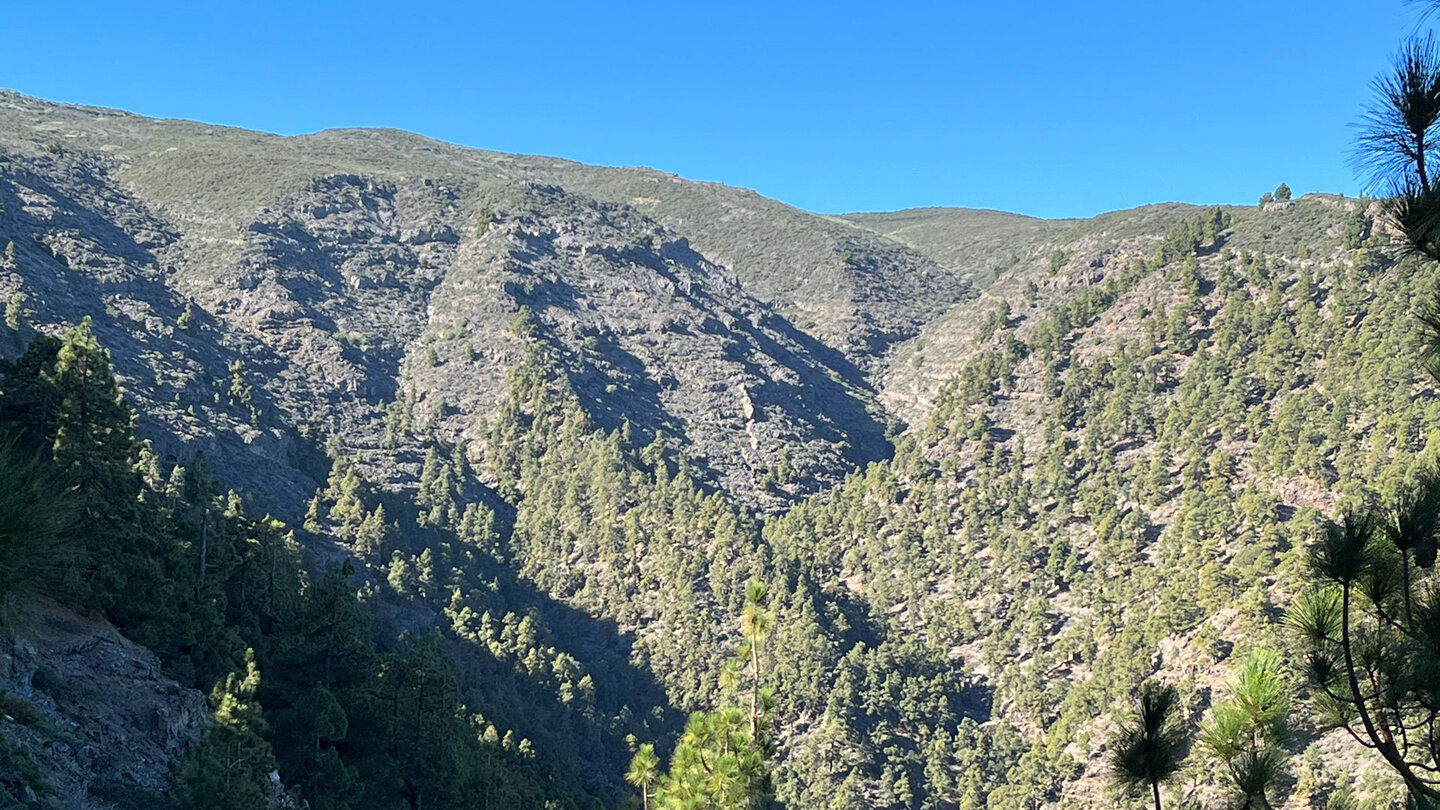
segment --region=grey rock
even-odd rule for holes
[[[104,621],[86,618],[52,605],[30,604],[21,607],[9,635],[0,640],[9,667],[0,672],[0,691],[28,700],[45,719],[32,727],[18,722],[0,723],[0,740],[24,749],[42,772],[47,785],[69,807],[89,807],[85,797],[108,784],[134,786],[160,795],[168,790],[170,767],[199,737],[211,713],[202,693],[182,687],[162,674],[154,653],[129,641]],[[42,668],[47,672],[42,686],[36,683],[35,673]]]

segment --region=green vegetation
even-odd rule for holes
[[[268,775],[276,765],[270,745],[263,736],[267,726],[257,700],[260,678],[253,651],[247,650],[245,675],[231,673],[214,689],[211,698],[215,713],[215,724],[192,751],[184,767],[183,801],[186,806],[236,810],[259,810],[270,806]]]
[[[249,294],[243,306],[188,263],[183,294],[133,278],[81,235],[44,234],[78,269],[59,280],[27,274],[29,350],[0,367],[0,595],[14,603],[42,594],[107,620],[160,655],[167,674],[210,695],[215,721],[177,767],[172,794],[186,807],[441,808],[759,807],[984,810],[1155,805],[1383,807],[1394,767],[1359,767],[1326,738],[1333,724],[1394,751],[1421,778],[1435,762],[1427,740],[1404,736],[1429,720],[1434,500],[1425,474],[1440,458],[1440,400],[1417,379],[1412,302],[1432,300],[1440,277],[1435,265],[1382,249],[1368,201],[1274,191],[1264,209],[1162,205],[1064,224],[946,209],[818,219],[732,189],[459,150],[394,133],[337,133],[287,140],[140,121],[106,142],[139,155],[114,169],[159,208],[205,203],[215,186],[235,185],[211,210],[227,238],[190,241]],[[915,408],[916,419],[835,486],[810,497],[816,443],[840,460],[884,401]],[[94,318],[66,332],[48,284],[91,284],[109,272],[149,300],[106,297]],[[215,479],[256,458],[285,478],[264,491],[226,493]],[[1357,568],[1313,568],[1310,552],[1334,511],[1349,515],[1317,545],[1349,542]],[[627,321],[603,299],[631,294],[663,306]],[[714,474],[713,454],[734,449],[754,463],[735,479]],[[1303,593],[1293,613],[1314,673],[1275,619]],[[885,374],[873,373],[887,344],[921,332]],[[780,317],[795,301],[813,305],[813,335]],[[674,404],[699,387],[718,394],[714,411]],[[819,409],[792,423],[783,411],[844,400],[855,412]],[[39,726],[45,707],[16,696],[5,703]],[[131,412],[98,337],[131,354],[115,357]],[[589,202],[538,181],[570,184],[613,202]],[[85,169],[69,149],[45,159],[71,173]],[[56,111],[81,134],[97,123]],[[774,307],[738,292],[731,272]]]
[[[1291,604],[1288,622],[1305,647],[1314,707],[1324,727],[1344,730],[1362,746],[1375,751],[1403,784],[1409,807],[1431,808],[1440,798],[1440,749],[1435,732],[1440,706],[1436,664],[1440,641],[1437,631],[1433,574],[1440,528],[1440,474],[1432,458],[1382,498],[1350,499],[1341,504],[1339,522],[1327,523],[1311,555],[1315,585]],[[1440,258],[1436,240],[1437,194],[1431,178],[1435,128],[1440,122],[1440,47],[1431,34],[1407,40],[1392,68],[1375,82],[1376,101],[1368,112],[1358,154],[1387,195],[1384,205],[1403,236],[1406,251],[1433,261]],[[1440,383],[1440,312],[1434,302],[1419,311],[1423,348],[1419,360]],[[1440,302],[1440,289],[1431,288],[1427,295]]]
[[[1111,743],[1111,762],[1117,782],[1126,788],[1147,787],[1152,794],[1156,810],[1162,809],[1160,786],[1174,777],[1183,760],[1188,742],[1179,725],[1180,697],[1174,686],[1148,681],[1142,685],[1137,719],[1124,723]]]
[[[1372,183],[1385,195],[1385,207],[1399,227],[1411,249],[1433,259],[1440,259],[1440,191],[1432,177],[1436,127],[1440,122],[1440,46],[1431,34],[1411,38],[1403,46],[1391,70],[1381,75],[1375,83],[1375,101],[1367,111],[1358,146],[1358,160],[1373,173]]]
[[[1240,807],[1249,810],[1268,809],[1272,807],[1269,796],[1282,776],[1288,755],[1284,746],[1290,731],[1288,718],[1289,702],[1278,654],[1262,649],[1251,653],[1231,682],[1226,696],[1216,704],[1200,732],[1199,743],[1222,770],[1223,776]]]
[[[635,755],[627,772],[627,781],[641,789],[643,807],[650,806],[649,783],[657,781],[656,808],[718,807],[751,810],[769,806],[773,790],[767,760],[775,753],[771,718],[776,705],[772,693],[761,687],[760,650],[773,630],[773,620],[766,603],[766,591],[759,582],[749,583],[741,623],[743,641],[736,657],[723,672],[721,686],[732,694],[740,686],[740,670],[749,666],[751,680],[748,712],[736,704],[711,712],[692,713],[671,758],[670,771],[657,777],[658,765],[652,744],[643,745]]]
[[[14,439],[6,439],[0,446],[0,617],[11,599],[48,592],[60,582],[67,566],[74,562],[75,550],[67,531],[78,515],[74,500],[67,488],[69,481],[44,458],[27,454],[17,448]]]
[[[12,330],[18,331],[22,326],[25,314],[26,295],[18,290],[11,294],[7,300],[5,310],[5,324]]]
[[[187,302],[185,308],[176,321],[176,327],[183,332],[189,333],[194,329],[195,313],[195,308],[192,302]]]
[[[1409,731],[1429,728],[1440,715],[1433,688],[1434,627],[1428,612],[1433,610],[1430,574],[1434,561],[1440,485],[1434,474],[1423,476],[1417,490],[1401,499],[1399,507],[1380,518],[1370,513],[1351,513],[1326,529],[1315,556],[1315,571],[1324,584],[1302,596],[1291,608],[1290,623],[1308,646],[1309,674],[1317,690],[1314,702],[1324,724],[1345,730],[1365,747],[1373,749],[1400,775],[1411,794],[1430,800],[1440,798],[1440,787],[1431,775],[1440,751],[1433,736]]]
[[[884,213],[846,215],[844,219],[864,226],[914,248],[961,277],[983,286],[1024,258],[1049,256],[1043,249],[1044,245],[1072,228],[1076,223],[1064,220],[1045,220],[1002,212],[944,208],[933,208]]]
[[[295,537],[280,521],[248,516],[240,496],[218,494],[202,457],[166,472],[130,432],[134,417],[118,396],[106,352],[99,348],[86,322],[59,339],[38,336],[19,360],[0,367],[0,423],[14,433],[1,450],[0,485],[6,494],[0,520],[3,594],[9,599],[40,591],[102,614],[157,653],[183,682],[213,690],[216,722],[182,768],[180,792],[185,807],[266,807],[274,799],[270,763],[311,807],[408,806],[467,806],[461,798],[483,787],[496,806],[541,805],[548,795],[571,807],[573,793],[546,784],[525,752],[525,741],[497,735],[494,726],[465,708],[456,689],[455,667],[434,636],[392,638],[377,648],[370,614],[349,582],[353,567],[332,568],[312,581],[301,569]]]
[[[443,807],[477,791],[494,802],[613,803],[626,795],[657,807],[685,796],[774,797],[796,807],[1018,807],[1060,801],[1082,767],[1091,721],[1154,672],[1152,651],[1173,637],[1200,666],[1226,666],[1223,639],[1279,642],[1268,616],[1306,577],[1300,541],[1320,520],[1314,512],[1285,517],[1270,487],[1297,479],[1362,498],[1396,496],[1440,423],[1440,411],[1407,393],[1416,351],[1403,339],[1404,302],[1436,281],[1426,266],[1381,264],[1363,247],[1319,261],[1224,251],[1235,235],[1224,211],[1193,209],[1142,259],[1051,304],[1041,317],[1002,324],[941,395],[927,424],[901,440],[896,456],[778,518],[758,519],[696,481],[690,461],[658,437],[639,447],[628,430],[596,427],[534,312],[517,320],[527,349],[476,451],[427,431],[404,395],[386,406],[376,448],[364,457],[332,442],[327,481],[305,509],[304,532],[337,538],[354,558],[353,566],[305,576],[288,526],[248,516],[244,497],[219,497],[201,459],[170,470],[136,444],[93,335],[39,338],[3,377],[4,423],[22,432],[16,448],[48,453],[62,475],[95,469],[77,489],[83,546],[108,538],[67,588],[162,655],[172,671],[263,719],[211,734],[191,761],[206,762],[228,747],[268,745],[286,786],[313,806],[364,807],[377,798]],[[1175,291],[1129,325],[1130,335],[1096,347],[1083,336],[1113,328],[1111,310],[1156,288]],[[410,454],[418,471],[414,489],[395,493],[367,478],[377,454]],[[1228,761],[1199,786],[1218,795],[1242,789],[1273,803],[1285,784],[1235,782]],[[420,609],[441,620],[436,633],[386,631],[377,617]],[[235,367],[230,385],[240,407],[249,375]],[[1278,741],[1233,756],[1269,762]],[[717,756],[733,778],[707,783]],[[210,766],[192,765],[194,779],[214,777]]]

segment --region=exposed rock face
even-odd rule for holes
[[[124,638],[111,625],[53,606],[32,605],[16,612],[11,633],[0,638],[0,695],[4,696],[5,716],[0,724],[0,741],[7,747],[0,755],[0,788],[19,798],[48,796],[67,809],[113,806],[148,807],[168,788],[171,765],[198,738],[209,716],[207,701],[199,691],[184,688],[162,674],[156,655]],[[26,762],[32,763],[43,784],[26,777]]]
[[[498,384],[496,367],[463,363],[462,339],[472,346],[506,346],[504,323],[490,315],[495,285],[511,300],[536,312],[546,339],[564,360],[583,403],[601,426],[618,430],[627,420],[642,444],[658,433],[673,439],[708,470],[718,485],[742,498],[756,496],[756,483],[789,448],[799,476],[812,489],[835,480],[837,472],[889,455],[881,412],[862,373],[839,353],[826,351],[770,307],[749,296],[732,275],[694,250],[686,239],[626,209],[546,186],[525,186],[509,199],[472,256],[486,270],[448,275],[431,298],[431,319],[421,343],[438,349],[439,366],[431,368],[414,353],[407,360],[407,378],[426,407],[439,399],[459,407],[452,429],[463,434],[468,420],[492,406],[475,394]]]
[[[870,232],[733,189],[666,179],[652,206],[625,195],[658,175],[463,150],[397,133],[346,133],[287,139],[68,107],[6,94],[0,112],[0,244],[15,243],[15,266],[0,268],[0,298],[23,292],[33,327],[51,332],[89,315],[156,450],[183,463],[202,450],[225,483],[256,496],[261,507],[293,522],[325,474],[317,447],[333,437],[361,457],[369,477],[398,488],[412,485],[420,469],[407,450],[378,453],[391,403],[402,402],[414,424],[452,440],[477,436],[504,392],[507,372],[523,351],[508,326],[527,305],[599,424],[616,429],[628,422],[640,442],[662,434],[710,483],[763,510],[776,509],[891,451],[871,380],[885,347],[914,332],[967,289],[923,255]],[[19,351],[24,337],[6,329],[0,351]],[[783,456],[788,484],[766,489]]]

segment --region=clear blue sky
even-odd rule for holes
[[[1282,180],[1298,191],[1359,192],[1346,158],[1370,81],[1418,21],[1416,8],[1395,0],[1264,0],[1242,4],[1130,0],[1107,2],[696,2],[415,2],[219,2],[32,1],[8,4],[1,85],[44,98],[291,134],[348,126],[386,126],[486,149],[559,156],[596,164],[651,166],[692,178],[743,186],[812,211],[833,212],[941,205],[993,208],[1045,216],[1080,216],[1157,201],[1251,203]]]

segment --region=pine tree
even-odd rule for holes
[[[183,780],[185,806],[197,810],[262,810],[269,807],[273,792],[269,778],[276,765],[270,745],[265,739],[267,725],[256,697],[260,684],[260,673],[252,650],[247,650],[245,658],[245,675],[231,674],[212,691],[211,702],[215,712],[215,725],[206,732],[186,763]]]
[[[1272,651],[1261,649],[1250,653],[1230,683],[1227,696],[1216,703],[1201,730],[1199,741],[1218,765],[1244,810],[1270,810],[1268,793],[1283,775],[1288,754],[1284,747],[1289,735],[1289,699],[1281,672],[1280,657]]]
[[[1406,41],[1390,70],[1375,81],[1375,100],[1365,114],[1364,129],[1358,141],[1358,160],[1373,172],[1372,185],[1385,195],[1384,208],[1402,231],[1409,249],[1440,261],[1440,191],[1434,178],[1433,153],[1437,145],[1436,131],[1440,124],[1440,48],[1432,34]]]
[[[695,712],[689,717],[684,732],[671,757],[669,772],[657,777],[656,807],[708,807],[738,810],[754,810],[769,806],[773,790],[768,762],[775,752],[771,726],[775,703],[769,690],[760,688],[759,651],[775,625],[764,586],[752,581],[747,589],[745,606],[741,619],[743,641],[737,656],[721,671],[721,689],[731,698],[740,684],[742,667],[749,666],[754,676],[749,711],[731,703],[712,712]],[[632,761],[628,779],[639,787],[648,783],[643,777],[651,768],[644,747]],[[658,771],[658,760],[651,766]]]
[[[187,302],[185,308],[177,319],[176,323],[176,327],[183,332],[189,333],[193,327],[195,319],[195,312],[193,302]]]
[[[362,558],[370,556],[383,548],[386,542],[388,530],[383,503],[378,505],[360,524],[355,533],[355,550]]]
[[[1437,634],[1433,620],[1433,581],[1440,527],[1440,474],[1430,471],[1420,475],[1388,510],[1350,509],[1324,528],[1311,560],[1317,586],[1293,603],[1287,620],[1308,647],[1309,681],[1320,689],[1316,702],[1327,724],[1345,729],[1364,746],[1375,750],[1404,783],[1412,805],[1440,804],[1440,781],[1434,776],[1440,755],[1433,735],[1410,734],[1410,729],[1434,728],[1440,713],[1432,680]],[[1400,229],[1407,251],[1440,261],[1440,189],[1434,177],[1434,154],[1440,122],[1440,43],[1428,34],[1411,38],[1402,47],[1392,67],[1374,82],[1375,98],[1366,115],[1357,150],[1361,163],[1372,171],[1372,185],[1384,193],[1383,210]],[[1440,382],[1440,297],[1419,311],[1423,353],[1420,362]]]
[[[319,492],[311,498],[302,525],[305,530],[314,534],[320,534],[324,531],[323,518],[323,505]]]
[[[453,723],[459,702],[458,677],[453,664],[446,655],[438,632],[433,632],[412,643],[403,653],[391,657],[383,663],[377,681],[378,698],[386,708],[391,757],[397,762],[403,783],[402,792],[410,807],[419,809],[437,804],[454,781],[458,730]]]
[[[109,353],[98,346],[88,317],[56,342],[36,340],[31,345],[54,349],[53,360],[29,367],[25,356],[17,366],[17,378],[33,370],[37,377],[13,379],[21,424],[34,428],[31,437],[46,437],[51,458],[73,483],[80,514],[75,529],[86,545],[80,563],[69,570],[64,588],[70,598],[106,612],[112,620],[123,624],[164,609],[164,596],[175,584],[166,576],[168,539],[154,527],[143,525],[147,514],[140,503],[141,479],[136,470],[138,447],[133,435],[134,414],[123,400],[110,369]],[[6,374],[6,388],[11,389],[12,375]]]
[[[354,565],[347,559],[342,565],[331,567],[305,590],[297,626],[297,637],[305,642],[293,651],[294,659],[287,661],[285,675],[330,688],[343,684],[365,681],[365,674],[373,669],[373,650],[366,641],[370,625],[348,580],[355,574]]]
[[[759,742],[759,733],[762,677],[761,664],[762,647],[774,629],[774,618],[767,607],[768,597],[765,585],[753,580],[747,587],[741,622],[742,635],[745,640],[744,651],[750,659],[752,686],[750,709],[751,741]]]
[[[232,406],[240,405],[247,406],[253,405],[253,390],[245,376],[246,372],[244,361],[237,359],[229,364],[228,369],[231,373],[231,384],[229,390],[229,401]]]
[[[19,451],[13,438],[0,441],[0,626],[5,625],[5,609],[12,598],[53,591],[64,570],[79,551],[68,530],[77,517],[76,502],[67,480],[45,457]]]
[[[650,804],[650,786],[656,779],[659,769],[659,759],[655,752],[653,744],[646,743],[640,746],[633,758],[625,775],[626,780],[641,791],[643,810],[649,810]]]
[[[61,397],[54,383],[54,363],[62,344],[59,339],[41,334],[33,338],[22,355],[13,362],[0,357],[0,423],[4,423],[14,435],[20,449],[26,452],[42,453],[52,459],[56,423]]]
[[[435,520],[438,516],[435,511],[441,499],[440,488],[442,481],[442,471],[443,463],[436,448],[432,445],[428,450],[423,464],[416,501],[422,508],[417,516],[417,522],[422,526],[437,526]]]
[[[20,330],[23,324],[25,313],[26,296],[22,291],[16,290],[8,298],[5,310],[5,323],[12,330],[16,331]]]
[[[413,559],[398,549],[392,551],[387,576],[387,581],[393,591],[403,596],[407,596],[413,594],[416,575],[413,563]]]
[[[1135,720],[1123,724],[1112,742],[1110,759],[1116,781],[1127,788],[1143,786],[1151,790],[1156,810],[1161,810],[1160,786],[1171,778],[1178,769],[1185,755],[1186,742],[1185,735],[1178,722],[1179,694],[1173,686],[1147,680],[1142,687],[1138,714]]]
[[[1440,804],[1440,782],[1432,774],[1440,755],[1434,740],[1406,730],[1440,721],[1440,704],[1435,700],[1429,679],[1411,673],[1429,671],[1438,635],[1434,623],[1433,586],[1437,533],[1440,529],[1440,477],[1432,473],[1422,477],[1418,486],[1383,519],[1367,511],[1352,511],[1325,528],[1312,558],[1318,585],[1293,603],[1287,620],[1307,647],[1310,679],[1320,692],[1315,702],[1325,724],[1346,729],[1361,744],[1376,751],[1405,784],[1413,800]]]
[[[101,348],[91,331],[91,319],[87,316],[80,325],[66,332],[58,350],[50,379],[61,400],[56,415],[53,452],[56,463],[76,474],[83,490],[102,489],[106,495],[118,494],[116,486],[128,494],[135,491],[132,473],[136,447],[131,433],[135,415],[124,402],[110,370],[109,352]]]
[[[410,430],[410,411],[406,403],[400,400],[395,400],[386,408],[385,433],[382,442],[382,448],[391,451],[395,450]]]

